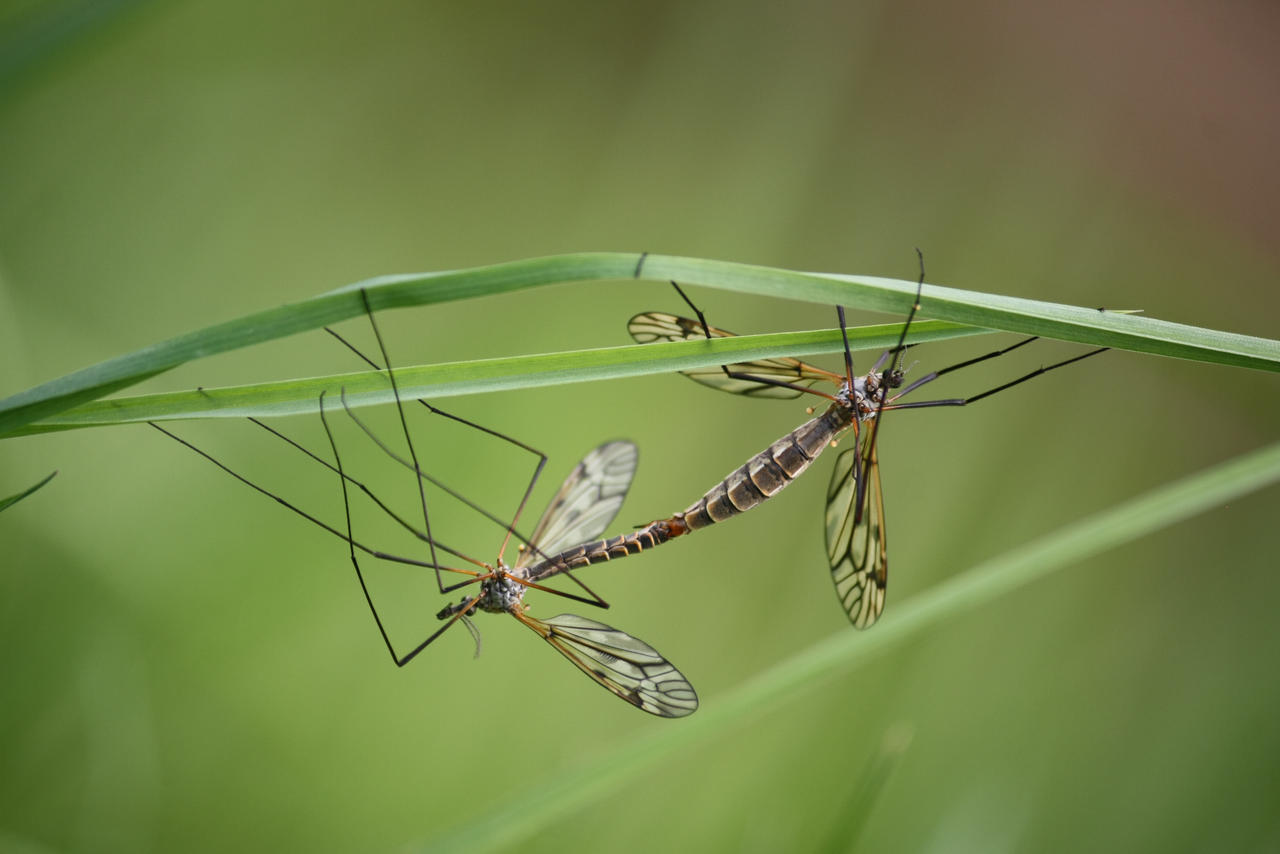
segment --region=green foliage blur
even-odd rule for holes
[[[0,18],[0,397],[166,337],[380,274],[449,269],[566,251],[640,250],[913,279],[920,246],[931,282],[1073,304],[1143,310],[1155,317],[1274,338],[1280,313],[1280,117],[1274,109],[1276,8],[1183,0],[1175,14],[1130,1],[1045,8],[997,3],[601,4],[243,3],[88,4],[24,2]],[[458,628],[401,671],[387,658],[340,543],[145,426],[0,442],[0,495],[18,493],[56,468],[61,476],[0,517],[0,848],[16,850],[383,850],[428,841],[656,728],[682,725],[648,717],[601,691],[510,618],[479,617],[483,652]],[[520,845],[520,851],[885,851],[1272,850],[1279,845],[1276,521],[1280,504],[1274,488],[1024,590],[695,747]],[[891,567],[888,609],[971,565],[1117,502],[1276,439],[1280,418],[1275,376],[1112,352],[968,408],[890,415],[880,435]],[[706,709],[757,673],[833,633],[851,631],[829,587],[820,532],[827,460],[774,502],[687,540],[582,574],[613,606],[603,619],[651,642],[691,677]],[[549,454],[524,530],[577,459],[604,439],[631,437],[642,449],[638,478],[612,533],[679,509],[804,417],[803,402],[751,401],[658,376],[436,402]],[[625,321],[640,310],[683,310],[671,288],[658,284],[608,281],[387,314],[381,321],[395,363],[406,364],[626,344]],[[178,424],[181,434],[337,525],[342,517],[336,480],[244,422]],[[424,466],[503,515],[515,507],[535,460],[504,443],[415,417]],[[133,391],[205,387],[358,369],[349,353],[320,333],[189,364]],[[830,307],[694,292],[711,323],[743,333],[832,326]],[[414,571],[381,563],[370,571],[401,648],[425,638],[444,599]],[[965,396],[1077,351],[1050,341],[936,383],[929,396]],[[491,561],[502,537],[496,525],[438,500],[432,521],[450,544]],[[338,436],[354,467],[412,512],[412,486],[347,423]],[[916,374],[985,352],[986,338],[913,350]],[[319,450],[325,440],[313,418],[277,424]],[[533,615],[592,610],[532,593]],[[372,541],[394,534],[364,506],[356,520]],[[367,348],[367,324],[342,327]]]

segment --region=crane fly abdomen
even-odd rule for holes
[[[808,468],[831,442],[853,423],[853,410],[837,401],[825,411],[776,441],[711,489],[700,499],[679,515],[690,530],[696,530],[720,522],[751,509],[779,492]]]
[[[552,556],[530,568],[527,577],[529,581],[536,581],[569,571],[635,554],[666,542],[673,537],[685,533],[683,529],[673,529],[667,520],[658,520],[640,530],[611,538],[599,540],[577,546]]]

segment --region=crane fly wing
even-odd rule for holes
[[[883,497],[875,447],[865,448],[869,440],[865,438],[860,447],[852,447],[839,454],[828,490],[826,509],[826,542],[832,577],[838,597],[854,626],[860,629],[868,628],[876,622],[884,608],[887,582],[887,565]],[[858,507],[858,480],[865,469],[868,481],[863,492],[862,511]]]
[[[511,612],[522,622],[540,635],[597,683],[638,708],[657,716],[673,718],[686,716],[698,708],[698,699],[693,687],[679,670],[648,644],[622,631],[577,615],[564,614],[542,621],[516,610]]]
[[[635,444],[628,441],[612,441],[595,448],[582,459],[566,479],[544,513],[531,537],[532,548],[522,551],[516,563],[517,568],[527,565],[545,555],[553,555],[599,536],[613,520],[620,508],[634,476],[638,461],[638,452]]]
[[[713,327],[704,328],[701,321],[662,312],[646,312],[635,316],[628,322],[628,330],[638,344],[693,340],[705,340],[708,330],[712,338],[736,337],[733,333]],[[844,378],[796,359],[780,357],[733,363],[726,366],[734,373],[765,377],[807,387],[815,383],[825,381],[839,386]],[[801,396],[802,391],[728,376],[719,366],[681,371],[685,375],[702,384],[728,392],[747,396],[777,399],[794,399]]]
[[[518,608],[509,612],[533,630],[596,682],[638,708],[661,717],[681,717],[694,711],[698,704],[696,693],[685,677],[651,646],[624,632],[580,616],[565,614],[543,621],[529,616]],[[639,455],[633,442],[617,441],[604,444],[587,454],[566,479],[534,531],[532,541],[543,554],[553,554],[599,536],[617,514],[634,475]],[[532,548],[522,553],[517,567],[533,561]]]

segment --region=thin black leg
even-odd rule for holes
[[[915,298],[903,326],[897,345],[889,352],[893,353],[889,369],[881,374],[875,420],[869,427],[866,443],[859,446],[860,450],[859,459],[856,465],[858,470],[854,524],[860,524],[865,508],[865,500],[870,469],[875,460],[875,447],[882,414],[886,409],[891,377],[900,382],[902,361],[905,354],[905,340],[910,326],[921,307],[921,297],[925,271],[922,252],[917,248],[919,271]],[[883,354],[877,365],[884,361]],[[843,314],[841,310],[841,319],[843,324]]]
[[[978,394],[965,398],[899,403],[891,401],[885,410],[913,409],[946,406],[964,406],[986,398],[1048,372],[1105,352],[1110,349],[1105,347],[1092,350],[1047,366],[1043,366],[1016,379]],[[919,383],[907,388],[903,393],[919,385]]]
[[[349,539],[347,535],[303,510],[281,496],[250,480],[216,458],[186,440],[153,422],[147,422],[151,426],[209,461],[236,479],[328,532],[347,542],[355,548],[375,558],[403,564],[470,575],[477,574],[475,571],[440,565],[433,562],[395,555],[372,548],[356,540]]]
[[[342,489],[350,559],[354,568],[364,596],[388,651],[397,667],[402,667],[461,618],[466,611],[461,610],[443,626],[403,657],[398,655],[390,638],[380,618],[365,580],[353,547],[352,527],[347,480],[343,470],[340,455],[326,416],[324,406],[324,393],[322,392],[319,399],[321,420],[333,454]]]
[[[515,526],[523,513],[534,488],[547,462],[546,454],[510,436],[446,411],[418,397],[417,402],[433,414],[444,417],[502,440],[538,457],[538,461],[510,522],[505,522],[455,491],[418,469],[417,475],[502,527],[506,532],[500,553],[504,552],[509,538],[513,534],[528,544],[528,538],[519,533]],[[324,327],[326,331],[372,368],[381,372],[384,368],[332,328]],[[393,459],[412,470],[413,466],[395,453],[366,427],[359,419],[352,416],[368,436]]]
[[[394,373],[390,367],[390,360],[371,308],[366,290],[362,288],[360,292],[368,319],[384,363],[387,367],[387,373],[393,392],[397,413],[413,464],[413,468],[415,472],[421,469],[407,424]],[[427,541],[432,558],[432,563],[436,563],[435,546],[432,534],[423,481],[415,476]],[[438,587],[441,593],[447,592],[442,578],[438,570],[436,576]],[[345,478],[342,485],[345,491]]]

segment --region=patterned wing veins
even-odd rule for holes
[[[704,330],[700,321],[663,312],[647,312],[635,316],[628,322],[628,330],[637,344],[705,339],[707,330],[713,338],[736,337],[733,333],[713,327]],[[726,366],[734,373],[764,377],[807,387],[817,382],[828,381],[839,387],[844,378],[796,359],[784,357],[733,363]],[[725,391],[746,396],[780,399],[794,399],[802,395],[802,391],[728,376],[719,366],[686,370],[681,373],[702,384]]]
[[[861,447],[852,447],[839,454],[828,490],[826,510],[826,542],[832,577],[838,597],[854,626],[862,630],[874,624],[883,610],[887,583],[887,557],[884,524],[883,499],[875,448],[869,449],[868,481],[864,496],[864,509],[859,518],[857,503],[857,479],[864,468]]]
[[[542,621],[519,612],[511,613],[540,635],[597,683],[638,708],[657,716],[673,718],[691,714],[699,706],[695,690],[685,677],[656,650],[638,638],[593,620],[570,614],[564,614]]]
[[[620,509],[637,467],[638,453],[635,445],[628,441],[611,441],[589,452],[568,476],[549,505],[531,537],[533,548],[524,550],[515,565],[525,566],[545,556],[553,555],[597,537],[608,527]]]

